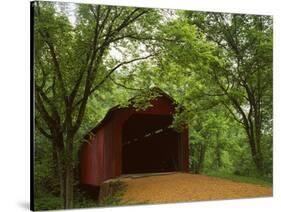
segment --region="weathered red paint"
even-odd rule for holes
[[[81,146],[80,157],[80,182],[85,185],[100,186],[105,180],[119,176],[122,174],[122,138],[122,131],[125,124],[134,115],[139,115],[140,119],[144,121],[151,116],[152,123],[162,124],[153,119],[154,115],[159,115],[159,117],[170,116],[175,112],[175,106],[173,101],[166,94],[151,101],[152,107],[150,107],[144,111],[137,111],[134,107],[122,108],[114,108],[110,110],[102,122],[95,128],[91,132],[95,135],[87,144],[86,142]],[[178,145],[179,164],[183,164],[179,167],[179,171],[188,172],[188,129],[181,131],[178,141]],[[129,122],[136,127],[131,129],[137,129],[138,127],[144,131],[153,127],[152,124],[146,126],[142,126],[137,122]],[[134,134],[138,134],[138,131],[132,132],[127,131],[127,135],[132,137]],[[154,152],[157,156],[157,151]]]

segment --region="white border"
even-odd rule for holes
[[[0,99],[1,103],[0,114],[1,131],[0,136],[0,195],[0,211],[19,211],[28,210],[29,200],[29,117],[29,69],[29,50],[30,46],[29,39],[29,0],[17,0],[11,1],[7,0],[1,2],[0,13],[0,49],[1,53],[0,84]],[[222,201],[214,201],[172,204],[110,208],[110,210],[128,212],[132,210],[137,211],[141,211],[146,210],[151,211],[160,210],[169,211],[173,210],[180,211],[238,211],[276,211],[280,197],[280,164],[280,142],[278,141],[281,137],[279,108],[281,108],[279,95],[280,83],[277,82],[280,80],[280,26],[281,20],[279,14],[281,10],[278,4],[278,0],[187,0],[184,1],[180,0],[167,1],[161,0],[115,0],[74,0],[70,2],[94,3],[116,5],[155,7],[207,11],[216,11],[242,13],[274,15],[274,178],[274,198],[264,198]],[[99,211],[109,211],[108,207],[107,209],[94,209]],[[86,209],[85,210],[92,211],[93,209]]]

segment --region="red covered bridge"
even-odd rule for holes
[[[173,99],[162,91],[159,96],[150,101],[152,106],[144,110],[138,110],[132,106],[124,108],[115,107],[110,110],[102,121],[95,128],[91,130],[90,137],[88,134],[88,142],[83,143],[80,150],[80,181],[82,185],[95,186],[100,186],[105,180],[117,177],[123,174],[142,173],[158,172],[179,171],[188,172],[188,129],[184,130],[180,133],[170,128],[175,110],[175,103]]]

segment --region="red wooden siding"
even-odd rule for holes
[[[104,174],[103,172],[105,179],[106,181],[109,176],[114,176],[114,162],[113,164],[114,158],[114,142],[113,138],[114,138],[112,133],[113,129],[113,122],[108,122],[105,127],[105,131],[104,138],[105,141],[104,146]]]

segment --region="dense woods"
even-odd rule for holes
[[[190,131],[190,159],[189,164],[191,172],[198,174],[239,175],[272,180],[272,92],[272,17],[268,16],[167,10],[64,3],[37,2],[33,4],[34,24],[35,130],[35,203],[37,209],[47,209],[85,207],[83,193],[79,187],[78,164],[78,150],[83,140],[83,136],[99,122],[110,108],[118,104],[127,105],[129,99],[137,95],[136,105],[141,108],[149,106],[147,99],[153,95],[153,88],[158,87],[175,99],[179,106],[173,122],[173,128],[178,129],[188,126]]]

